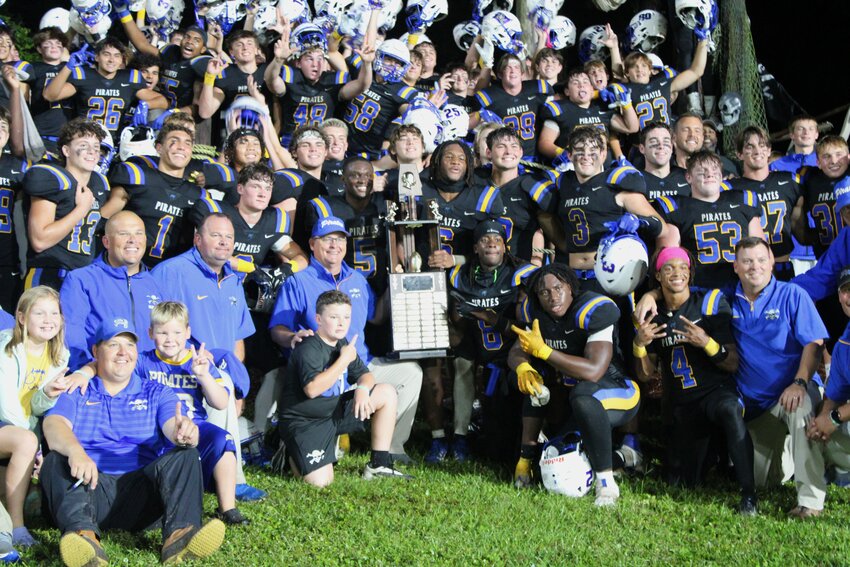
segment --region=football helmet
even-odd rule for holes
[[[397,17],[403,8],[403,4],[402,0],[383,0],[383,6],[379,12],[377,27],[380,32],[385,34],[396,26]]]
[[[259,6],[255,15],[254,24],[254,30],[258,35],[266,33],[268,29],[277,23],[277,8],[275,5],[267,3],[261,3]]]
[[[366,33],[371,12],[369,5],[368,0],[356,0],[345,12],[339,15],[338,24],[338,34],[349,37],[352,46],[359,47],[363,42]]]
[[[430,27],[434,22],[444,18],[448,15],[448,0],[408,0],[406,11],[406,23],[409,32],[423,31]]]
[[[212,20],[219,24],[224,34],[227,35],[238,21],[244,19],[247,14],[247,10],[245,4],[245,0],[225,0],[225,1],[214,5],[210,5],[206,17],[208,20]]]
[[[575,44],[576,40],[577,32],[575,25],[568,17],[558,15],[554,17],[551,22],[548,29],[548,38],[547,45],[555,50],[559,50],[571,47]]]
[[[409,105],[402,117],[402,124],[407,125],[413,125],[417,127],[423,135],[425,152],[431,154],[442,141],[443,134],[442,115],[439,109],[430,101],[423,97],[416,97]]]
[[[108,175],[111,165],[116,153],[112,136],[108,129],[103,124],[96,122],[101,129],[104,135],[100,143],[101,156],[100,156],[96,170],[105,176]]]
[[[68,32],[70,25],[70,11],[64,8],[57,7],[49,10],[43,15],[39,23],[39,30],[43,29],[47,27],[57,27],[65,33]]]
[[[280,0],[277,5],[281,10],[284,16],[292,25],[297,27],[301,23],[310,21],[312,17],[309,5],[307,4],[306,0]]]
[[[323,51],[327,51],[327,38],[325,32],[320,27],[313,23],[307,22],[299,25],[295,28],[291,34],[290,41],[290,47],[293,53],[299,54],[308,48],[319,46]]]
[[[251,96],[241,96],[236,98],[229,108],[226,113],[226,122],[228,129],[228,136],[230,133],[230,127],[235,123],[236,128],[241,128],[262,131],[262,124],[260,118],[269,116],[269,109]]]
[[[125,128],[121,131],[119,145],[119,157],[121,161],[126,161],[129,157],[136,156],[156,156],[157,154],[155,147],[155,134],[152,128],[144,126],[131,126]]]
[[[469,114],[463,107],[453,104],[447,104],[441,109],[442,117],[443,137],[442,141],[460,140],[465,139],[469,132]]]
[[[718,108],[723,126],[731,126],[735,124],[740,120],[743,109],[743,103],[739,93],[729,91],[723,94],[719,99],[718,104]]]
[[[410,47],[414,47],[419,44],[424,42],[433,43],[427,35],[423,33],[413,34],[416,35],[416,43]],[[410,45],[409,40],[410,33],[405,32],[399,39],[406,45]]]
[[[636,235],[636,230],[640,222],[634,215],[627,214],[623,217],[630,216],[634,227],[632,231],[622,230],[623,219],[615,223],[605,223],[606,226],[614,225],[612,232],[601,240],[597,252],[597,258],[594,267],[594,272],[599,283],[606,293],[611,296],[625,296],[632,292],[643,281],[648,269],[648,255],[646,246]]]
[[[654,10],[642,10],[633,16],[627,28],[627,39],[631,49],[647,53],[653,50],[666,40],[668,25],[666,17],[662,14]]]
[[[388,83],[394,83],[402,80],[410,67],[410,53],[406,44],[398,39],[387,39],[377,48],[373,65],[374,72],[380,76]],[[390,61],[398,63],[398,65],[394,65]]]
[[[80,22],[90,29],[97,28],[103,19],[107,19],[112,10],[110,2],[103,0],[72,0],[72,6],[71,11],[75,12]]]
[[[700,21],[703,23],[701,27],[708,27],[711,20],[711,16],[713,8],[713,0],[675,0],[675,7],[676,14],[683,24],[690,29],[694,29],[698,26]]]
[[[588,493],[596,478],[586,454],[583,449],[579,432],[572,432],[562,436],[553,438],[544,444],[540,462],[541,479],[547,491],[571,497],[581,497]]]
[[[608,50],[603,43],[606,33],[605,27],[601,25],[595,25],[587,28],[582,32],[579,38],[579,57],[583,64],[593,60],[604,60],[608,58],[609,54]]]
[[[488,13],[495,10],[501,10],[511,12],[513,8],[513,0],[476,0],[473,9],[473,19],[480,21]]]
[[[597,9],[606,12],[613,11],[620,7],[627,0],[593,0],[593,3]]]
[[[467,51],[473,43],[476,37],[480,34],[481,30],[480,24],[474,20],[466,20],[454,26],[453,31],[453,36],[456,44],[460,50]]]
[[[563,0],[531,0],[527,3],[528,17],[538,29],[544,30],[548,28],[552,20],[564,4]]]
[[[503,51],[514,54],[518,54],[522,51],[523,45],[521,40],[522,34],[521,24],[515,15],[506,11],[497,10],[490,13],[483,18],[481,26],[481,34],[486,40],[491,42],[496,47]]]

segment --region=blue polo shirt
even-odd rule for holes
[[[828,334],[811,298],[800,287],[773,279],[751,305],[739,284],[730,302],[733,316],[732,323],[734,335],[740,355],[738,370],[735,376],[747,410],[747,417],[755,417],[776,403],[783,390],[791,384],[796,376],[803,348],[811,342],[827,338]]]
[[[152,271],[153,276],[158,280],[165,299],[183,302],[188,307],[192,337],[204,343],[207,349],[222,349],[233,350],[236,342],[253,334],[255,330],[247,305],[240,277],[226,263],[222,268],[223,274],[221,279],[204,261],[195,247],[186,252],[159,264]]]
[[[832,358],[829,377],[825,389],[825,396],[831,400],[835,401],[842,404],[850,399],[850,325],[848,325],[843,334],[833,347]]]
[[[13,328],[15,325],[15,318],[11,315],[6,312],[0,307],[0,330],[3,330]]]
[[[96,464],[99,472],[118,475],[139,469],[154,461],[160,453],[165,437],[162,428],[167,421],[174,417],[178,398],[170,388],[151,380],[144,380],[134,374],[125,388],[115,396],[110,396],[99,377],[95,377],[90,381],[85,396],[78,390],[71,394],[64,393],[59,396],[55,405],[46,415],[61,415],[71,422],[73,432],[88,455]]]
[[[817,167],[817,156],[815,151],[808,154],[789,154],[779,158],[770,164],[769,171],[786,171],[792,173],[797,173],[803,167]]]
[[[795,284],[805,289],[815,302],[837,293],[839,275],[842,269],[850,264],[850,228],[845,227],[841,230],[813,268],[791,280]]]
[[[355,334],[359,335],[356,346],[358,354],[367,365],[371,359],[364,335],[366,322],[374,317],[375,298],[368,283],[360,271],[354,270],[343,261],[340,273],[336,278],[312,256],[308,267],[286,280],[281,289],[276,300],[268,328],[282,325],[293,331],[308,329],[317,330],[315,304],[320,294],[326,291],[337,290],[344,292],[350,296],[352,303],[351,323],[346,338],[350,341]]]

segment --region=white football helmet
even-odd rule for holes
[[[43,15],[39,23],[39,30],[43,29],[47,27],[57,27],[67,34],[70,26],[70,11],[64,8],[57,7],[49,10]]]
[[[503,51],[515,54],[521,52],[523,45],[521,40],[522,36],[522,30],[521,25],[516,16],[509,12],[498,10],[488,14],[482,21],[481,28],[481,35],[495,46]]]
[[[528,19],[532,21],[537,28],[544,30],[548,28],[552,20],[564,4],[563,0],[529,0],[527,3]]]
[[[460,140],[465,139],[469,132],[469,114],[463,107],[453,104],[446,104],[442,109],[443,141]]]
[[[607,12],[615,10],[625,3],[626,0],[593,0],[593,4],[595,5],[597,9]]]
[[[286,19],[290,22],[292,26],[297,26],[301,23],[310,21],[312,17],[309,5],[307,4],[306,0],[280,0],[278,6],[282,11]]]
[[[340,17],[354,5],[355,0],[318,0],[315,4],[315,8],[317,15],[322,15],[330,17],[338,22]]]
[[[597,258],[594,267],[594,272],[598,281],[607,294],[611,296],[624,296],[634,291],[644,278],[648,269],[648,255],[646,246],[636,235],[626,233],[611,237],[606,237],[601,240],[597,252]]]
[[[453,31],[453,36],[456,44],[460,50],[467,51],[473,43],[475,39],[481,32],[481,24],[473,20],[466,20],[454,26]]]
[[[697,16],[701,14],[706,27],[710,19],[713,4],[712,0],[675,0],[675,10],[678,17],[687,28],[694,29],[697,27]]]
[[[339,34],[349,37],[351,44],[355,47],[359,47],[365,38],[371,11],[367,0],[356,0],[346,11],[339,16],[338,30]]]
[[[120,134],[119,151],[119,157],[121,161],[126,161],[129,157],[136,156],[154,156],[158,155],[155,148],[155,134],[153,129],[144,126],[134,127],[130,126],[123,129]]]
[[[102,131],[104,135],[100,143],[100,149],[101,153],[96,170],[105,176],[108,175],[113,159],[116,153],[115,147],[111,133],[104,125],[99,122],[96,122]]]
[[[180,27],[185,6],[184,0],[146,0],[145,16],[147,21],[150,26],[156,28],[165,39],[174,31]]]
[[[445,18],[448,14],[448,0],[408,0],[406,11],[406,22],[408,31],[423,31],[431,26],[434,22]]]
[[[327,51],[327,39],[324,31],[318,26],[313,23],[307,22],[299,25],[292,31],[290,39],[290,48],[294,53],[299,54],[308,48],[317,46],[322,48],[323,51]]]
[[[740,120],[743,109],[743,103],[739,94],[735,92],[725,92],[719,99],[718,104],[718,108],[723,126],[731,126],[735,124]]]
[[[384,34],[395,27],[397,21],[397,17],[403,8],[403,4],[402,0],[383,0],[383,6],[379,12],[377,24],[378,30]]]
[[[277,7],[273,4],[265,3],[261,3],[256,12],[254,22],[254,30],[258,35],[263,34],[271,27],[277,23]]]
[[[402,41],[398,39],[387,39],[380,44],[376,51],[373,67],[374,72],[379,75],[388,83],[393,83],[400,82],[404,77],[410,66],[410,52],[406,44]],[[389,60],[395,61],[398,65],[393,65]]]
[[[431,102],[423,97],[417,97],[409,104],[408,108],[402,117],[402,124],[407,125],[413,125],[417,127],[423,135],[425,152],[431,154],[442,141],[443,136],[442,115],[439,109]]]
[[[513,0],[476,0],[473,10],[473,18],[479,21],[488,13],[495,10],[501,10],[511,12],[513,8]]]
[[[72,0],[72,6],[71,11],[75,13],[81,23],[89,28],[97,28],[103,19],[107,19],[112,10],[110,2],[103,0]]]
[[[423,33],[418,33],[420,34],[416,34],[416,42],[410,47],[415,47],[415,46],[425,42],[429,43],[433,43],[427,35]],[[399,38],[405,45],[410,45],[409,38],[410,34],[406,32]]]
[[[587,28],[580,35],[578,48],[580,60],[584,63],[593,60],[606,60],[609,56],[609,52],[603,43],[606,34],[605,27],[601,25],[595,25]]]
[[[563,436],[551,439],[544,444],[540,462],[540,470],[543,484],[547,491],[571,497],[581,497],[589,492],[595,479],[595,474],[583,449],[580,437],[577,431]]]
[[[236,98],[226,112],[225,119],[229,136],[231,132],[230,127],[235,123],[236,128],[245,128],[262,131],[262,124],[260,120],[260,116],[269,117],[268,108],[251,96],[241,96]]]
[[[577,32],[575,25],[570,19],[564,16],[555,16],[551,22],[548,31],[549,38],[548,42],[554,50],[559,50],[571,47],[575,44],[576,40]]]
[[[654,10],[642,10],[633,16],[627,28],[627,37],[631,49],[647,53],[653,50],[666,40],[668,25],[666,17],[662,14]]]
[[[205,17],[209,20],[213,20],[221,26],[223,34],[227,35],[238,21],[244,19],[247,14],[247,9],[245,5],[245,0],[227,0],[217,4],[211,5]]]

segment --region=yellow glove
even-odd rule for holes
[[[530,331],[519,328],[512,325],[512,330],[517,334],[522,350],[526,353],[546,361],[554,350],[545,344],[539,328],[539,322],[536,318],[532,324],[532,328]]]
[[[539,395],[542,391],[543,380],[540,374],[527,362],[523,362],[518,366],[516,370],[518,382],[518,387],[521,392],[528,395]]]

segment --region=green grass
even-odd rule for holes
[[[591,496],[575,500],[547,493],[541,489],[518,491],[509,484],[507,471],[475,463],[434,468],[420,466],[408,467],[414,481],[386,480],[367,482],[358,478],[367,456],[355,454],[340,462],[333,486],[318,491],[290,477],[278,477],[264,471],[248,470],[249,482],[270,492],[269,500],[239,507],[253,520],[252,526],[229,529],[223,549],[205,564],[247,567],[258,565],[623,565],[627,564],[804,565],[838,565],[850,563],[850,491],[830,486],[825,514],[820,518],[803,522],[786,519],[785,512],[794,505],[794,490],[791,484],[760,493],[760,517],[743,519],[733,511],[738,499],[733,485],[721,483],[699,492],[670,489],[652,474],[620,480],[622,497],[616,509],[596,509]],[[160,541],[158,531],[139,536],[110,532],[103,542],[113,565],[153,565],[158,562]],[[34,534],[42,543],[24,555],[28,565],[58,565],[58,532],[34,521]],[[209,514],[215,508],[215,498],[207,494],[204,505]]]

